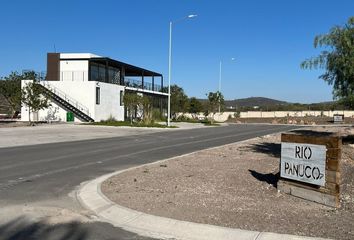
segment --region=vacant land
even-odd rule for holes
[[[341,199],[342,207],[337,210],[277,192],[278,169],[280,153],[280,134],[263,137],[244,142],[211,149],[180,157],[161,163],[138,168],[118,175],[103,183],[102,190],[110,199],[121,205],[147,213],[182,220],[257,231],[264,231],[340,239],[354,239],[354,147],[348,144],[343,146],[343,158],[341,168],[343,176]],[[353,129],[347,128],[344,130],[354,135]],[[321,130],[330,131],[330,129],[319,128]]]
[[[14,121],[0,121],[0,128],[5,128],[16,127],[20,127],[26,126],[30,125],[26,122]]]
[[[307,117],[293,117],[271,118],[241,118],[231,119],[227,121],[229,122],[246,123],[262,123],[281,124],[291,124],[312,125],[332,125],[333,123],[333,118],[331,117],[313,117],[309,116]],[[354,118],[345,118],[343,123],[346,124],[354,124]],[[342,124],[338,124],[336,125],[340,125]]]

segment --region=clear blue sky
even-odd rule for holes
[[[169,21],[178,19],[189,14],[198,14],[197,18],[175,23],[173,30],[173,63],[172,82],[182,86],[189,96],[204,97],[207,92],[218,89],[219,61],[223,59],[222,91],[227,99],[261,96],[294,102],[306,103],[332,100],[331,87],[318,78],[322,71],[301,70],[299,66],[301,61],[311,56],[317,55],[320,51],[313,48],[313,40],[315,35],[327,32],[333,25],[342,24],[354,13],[354,0],[348,0],[295,0],[291,1],[277,0],[242,0],[127,0],[106,1],[80,0],[42,1],[13,0],[1,2],[0,41],[0,76],[7,76],[12,70],[33,69],[39,71],[46,69],[46,53],[54,51],[54,43],[58,52],[89,52],[109,57],[163,73],[167,84],[168,74],[168,33]],[[237,61],[229,61],[234,56]]]

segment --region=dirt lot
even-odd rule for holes
[[[155,215],[189,221],[250,230],[263,231],[340,239],[354,239],[354,145],[343,145],[343,159],[341,169],[344,177],[341,195],[342,207],[337,210],[294,197],[279,193],[276,188],[278,177],[278,168],[280,153],[280,134],[263,137],[240,143],[233,144],[203,151],[180,157],[161,163],[139,168],[116,176],[103,183],[102,190],[110,199],[124,206]],[[345,130],[354,133],[354,129],[346,128]]]
[[[241,118],[231,119],[227,121],[230,122],[235,123],[233,122],[242,123],[262,123],[283,124],[292,124],[313,125],[328,125],[333,124],[333,118],[331,117],[313,117],[310,116],[306,117],[294,117],[272,118]],[[344,120],[344,124],[354,124],[354,118],[345,118]]]
[[[28,126],[28,123],[27,122],[13,121],[0,121],[0,128],[15,127],[19,127]]]

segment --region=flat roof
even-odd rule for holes
[[[123,62],[113,59],[106,57],[104,57],[90,53],[60,53],[60,60],[87,60],[98,63],[103,63],[105,64],[107,62],[109,66],[120,68],[123,67],[125,68],[125,76],[143,76],[141,75],[148,76],[155,76],[162,77],[162,74],[146,69],[139,67]]]
[[[90,58],[101,57],[103,56],[95,55],[97,54],[87,53],[60,53],[60,59],[69,59],[86,58]]]

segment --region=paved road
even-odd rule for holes
[[[0,148],[0,240],[17,239],[134,239],[147,239],[113,227],[109,224],[94,222],[92,216],[80,207],[73,192],[81,183],[110,172],[203,149],[226,144],[276,132],[289,130],[295,127],[289,126],[257,125],[229,125],[231,126],[175,131],[167,131],[135,136],[129,136],[81,141],[6,148]],[[47,216],[53,224],[42,221]]]

